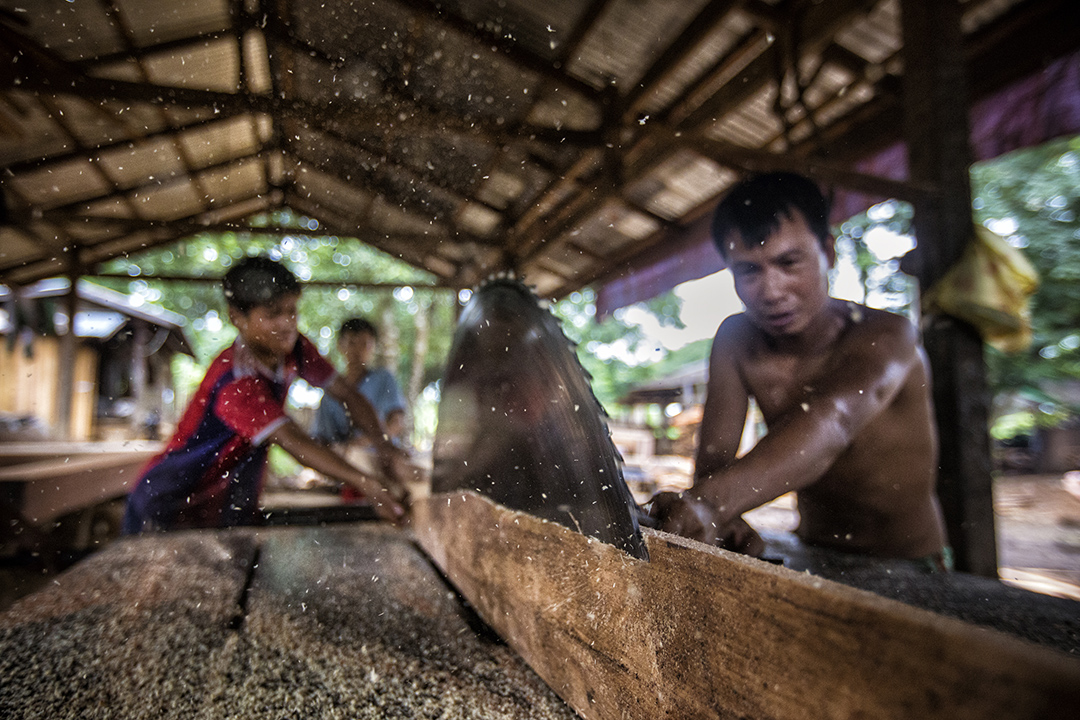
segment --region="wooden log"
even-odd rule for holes
[[[435,495],[414,505],[413,529],[421,545],[479,613],[584,718],[734,717],[743,718],[1023,718],[1071,716],[1080,706],[1080,662],[1070,656],[848,587],[667,534],[645,530],[650,562],[637,561],[615,548],[546,521],[500,507],[478,494]]]

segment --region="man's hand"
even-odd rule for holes
[[[718,536],[715,510],[706,504],[693,498],[686,493],[662,492],[651,498],[649,515],[657,520],[658,529],[709,544],[714,544]]]
[[[688,493],[663,492],[655,496],[650,502],[650,516],[658,520],[658,529],[729,550],[757,557],[764,549],[764,544],[759,535],[741,517],[737,517],[725,524],[721,523],[719,513],[707,503],[693,497]]]

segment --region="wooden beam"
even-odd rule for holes
[[[478,612],[562,698],[587,720],[719,717],[779,720],[813,718],[898,718],[943,719],[1065,717],[1080,707],[1080,662],[1070,656],[838,584],[674,536],[644,529],[650,561],[637,561],[614,547],[555,524],[498,506],[479,494],[457,492],[414,502],[412,529],[425,551]]]
[[[64,307],[68,319],[66,331],[59,341],[59,360],[57,376],[56,407],[56,425],[54,429],[54,436],[63,440],[71,439],[75,368],[77,349],[77,339],[75,325],[78,308],[78,281],[83,270],[78,249],[71,246],[64,254],[69,290],[64,299]]]
[[[564,68],[572,62],[578,53],[582,44],[596,26],[599,20],[604,14],[609,6],[613,4],[614,0],[590,0],[589,5],[583,13],[577,24],[573,29],[568,39],[558,47],[558,62],[560,67]]]
[[[590,84],[559,70],[554,63],[527,50],[508,37],[484,29],[475,23],[452,12],[448,6],[431,0],[401,0],[405,5],[427,13],[486,48],[496,48],[511,62],[523,70],[535,73],[540,77],[554,82],[561,87],[578,92],[586,99],[595,103],[602,103],[601,90]]]
[[[56,59],[27,39],[0,25],[0,40],[6,40],[21,48],[32,49],[31,61],[17,64],[14,79],[18,79],[20,89],[33,92],[74,95],[87,99],[143,102],[156,105],[211,108],[234,115],[249,112],[291,117],[307,121],[337,119],[362,132],[381,133],[390,126],[414,132],[444,132],[448,129],[464,133],[483,132],[504,140],[523,137],[562,143],[594,145],[602,141],[598,131],[565,130],[527,125],[512,127],[500,126],[494,121],[458,118],[435,114],[417,106],[403,109],[400,101],[393,109],[379,109],[361,101],[337,100],[331,103],[314,103],[297,99],[285,100],[278,97],[241,92],[232,93],[101,78],[84,74],[74,65]]]
[[[623,120],[635,120],[633,116],[647,103],[649,96],[665,83],[684,61],[691,56],[706,39],[737,10],[744,4],[746,0],[711,0],[688,24],[682,33],[665,50],[628,94],[625,101],[628,115]]]
[[[448,290],[455,291],[459,289],[447,285],[424,282],[364,282],[349,280],[306,280],[299,283],[304,287],[337,288],[348,288],[377,291],[390,291],[405,287],[417,290]],[[120,273],[95,272],[86,274],[86,278],[98,278],[163,282],[178,282],[220,285],[223,277],[182,274],[140,274],[136,276]]]
[[[726,84],[679,122],[679,127],[690,128],[710,124],[720,116],[733,110],[768,84],[775,81],[777,54],[781,52],[775,43],[771,43],[740,71],[737,77]],[[865,12],[877,0],[822,0],[816,3],[804,4],[802,14],[798,16],[801,41],[800,50],[803,54],[816,53],[829,44],[836,33],[858,15]],[[796,16],[792,16],[787,22],[794,22]]]
[[[901,0],[904,47],[904,126],[911,179],[936,185],[939,192],[915,204],[914,224],[917,241],[914,264],[922,289],[930,289],[960,257],[973,235],[969,167],[971,162],[970,137],[961,28],[961,8],[959,0]],[[937,314],[926,319],[923,340],[930,360],[939,442],[939,470],[937,490],[958,569],[993,577],[998,576],[990,464],[988,409],[982,339],[973,327],[954,318]]]
[[[135,147],[146,141],[178,135],[190,130],[196,130],[214,123],[231,121],[235,116],[222,113],[213,117],[196,120],[191,122],[165,126],[161,129],[136,136],[97,145],[88,145],[81,147],[76,151],[18,161],[7,166],[6,170],[16,175],[40,170],[77,160],[87,159],[117,149]]]

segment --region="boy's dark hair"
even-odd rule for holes
[[[374,324],[365,318],[361,317],[355,317],[344,321],[340,327],[339,334],[339,339],[347,334],[358,334],[365,333],[370,334],[373,338],[378,339],[378,332]]]
[[[255,307],[268,304],[286,295],[297,294],[302,290],[296,276],[284,265],[265,256],[250,256],[243,259],[227,272],[223,279],[223,288],[226,302],[241,312],[246,313]]]
[[[810,230],[824,247],[830,232],[828,222],[829,204],[819,188],[812,180],[796,173],[774,172],[751,177],[741,182],[731,189],[715,210],[712,221],[713,239],[722,257],[728,258],[727,245],[731,233],[738,232],[746,248],[763,244],[779,227],[784,218],[791,218],[795,210],[801,214]]]

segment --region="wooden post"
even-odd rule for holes
[[[59,339],[58,373],[56,401],[56,423],[53,434],[59,439],[70,439],[72,435],[72,414],[77,346],[77,340],[75,332],[75,322],[78,304],[78,293],[77,289],[79,274],[77,251],[73,249],[68,252],[68,276],[70,287],[65,299],[65,309],[68,319],[66,334]]]
[[[134,410],[131,417],[130,426],[133,437],[144,438],[147,430],[146,424],[149,414],[147,355],[147,347],[150,341],[148,324],[142,320],[132,319],[133,330],[131,362],[131,383],[134,402]]]
[[[918,242],[916,268],[921,286],[928,289],[956,262],[973,233],[969,168],[971,160],[959,0],[901,0],[904,47],[904,124],[911,180],[937,188],[928,199],[916,203],[914,220]],[[948,316],[928,317],[923,338],[931,364],[940,449],[938,491],[959,570],[996,577],[997,569],[988,430],[988,402],[982,340],[972,326]]]

